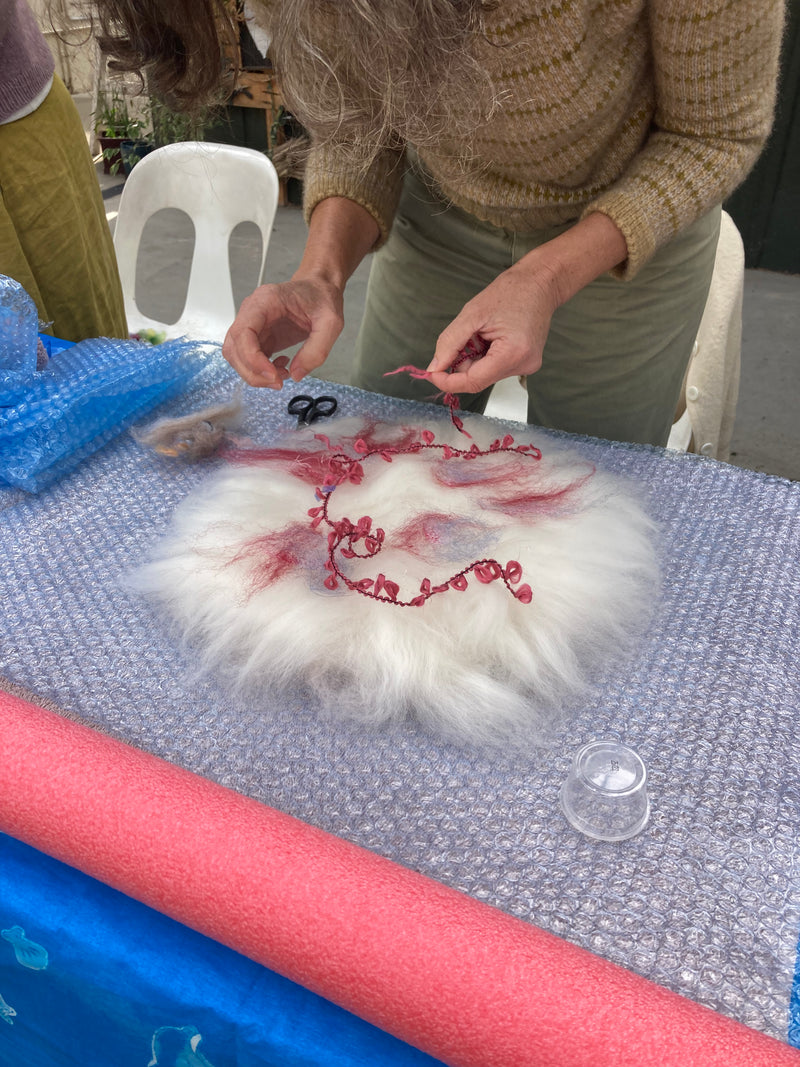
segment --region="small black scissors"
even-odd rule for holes
[[[315,398],[305,395],[297,395],[290,400],[287,409],[289,414],[298,416],[297,423],[298,427],[310,425],[319,418],[333,415],[337,409],[338,405],[336,398],[329,396],[322,396]]]

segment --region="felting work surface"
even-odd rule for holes
[[[3,611],[0,620],[0,674],[130,743],[467,893],[783,1041],[787,1040],[800,918],[796,721],[800,698],[796,667],[800,608],[800,491],[795,485],[694,457],[579,438],[570,444],[599,467],[631,480],[660,529],[661,595],[655,616],[633,654],[594,674],[593,690],[550,735],[546,746],[502,750],[449,745],[409,722],[377,732],[321,716],[298,697],[275,705],[237,700],[211,677],[197,679],[190,654],[172,647],[166,626],[153,608],[124,587],[121,577],[142,561],[167,525],[173,508],[217,463],[188,467],[153,456],[126,436],[109,445],[62,482],[33,499],[13,490],[0,496]],[[576,748],[595,737],[618,737],[638,751],[648,767],[652,814],[644,833],[619,845],[590,841],[571,829],[558,808],[558,792]],[[338,396],[341,414],[405,419],[433,427],[443,411],[317,382],[310,391]],[[248,390],[243,434],[264,445],[293,425],[285,410],[290,393]],[[226,398],[234,388],[233,374],[221,366],[198,391],[165,409],[178,414]]]

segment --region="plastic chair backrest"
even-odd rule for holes
[[[683,385],[678,411],[679,417],[673,426],[668,447],[699,453],[724,461],[728,460],[738,394],[741,356],[742,308],[745,268],[745,257],[742,239],[732,218],[723,210],[713,272],[706,304]]]
[[[164,330],[168,337],[184,336],[221,342],[236,313],[229,264],[229,240],[234,227],[243,222],[254,222],[261,232],[262,252],[259,274],[261,278],[279,196],[279,181],[272,162],[263,154],[248,148],[203,142],[182,142],[161,147],[140,160],[127,178],[119,205],[114,240],[130,332],[145,328]],[[136,268],[143,229],[148,219],[163,208],[179,208],[191,218],[196,234],[185,306],[178,322],[168,325],[149,318],[141,313],[135,299]]]

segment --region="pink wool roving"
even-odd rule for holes
[[[328,708],[376,725],[411,715],[442,734],[473,741],[497,740],[519,727],[533,733],[582,690],[592,666],[623,648],[641,626],[657,580],[652,523],[624,484],[571,452],[549,445],[540,452],[529,431],[486,441],[487,425],[472,419],[468,435],[443,422],[430,429],[349,419],[327,424],[328,436],[309,429],[291,434],[273,448],[230,453],[231,464],[180,504],[165,538],[134,578],[134,585],[160,602],[204,667],[224,673],[228,682],[250,692],[307,687]]]

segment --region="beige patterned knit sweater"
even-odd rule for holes
[[[784,0],[500,0],[486,15],[486,40],[476,44],[502,102],[491,122],[476,132],[472,148],[479,166],[458,178],[447,177],[436,152],[420,152],[421,161],[453,204],[499,227],[523,231],[558,224],[599,210],[612,218],[626,237],[629,257],[619,276],[631,278],[657,249],[723,199],[743,180],[765,142],[772,120]],[[367,173],[359,173],[332,144],[313,150],[305,178],[305,209],[308,216],[319,201],[330,196],[345,196],[367,207],[387,236],[398,200],[402,173],[397,150],[381,152]],[[443,143],[441,160],[458,151],[459,145]]]

